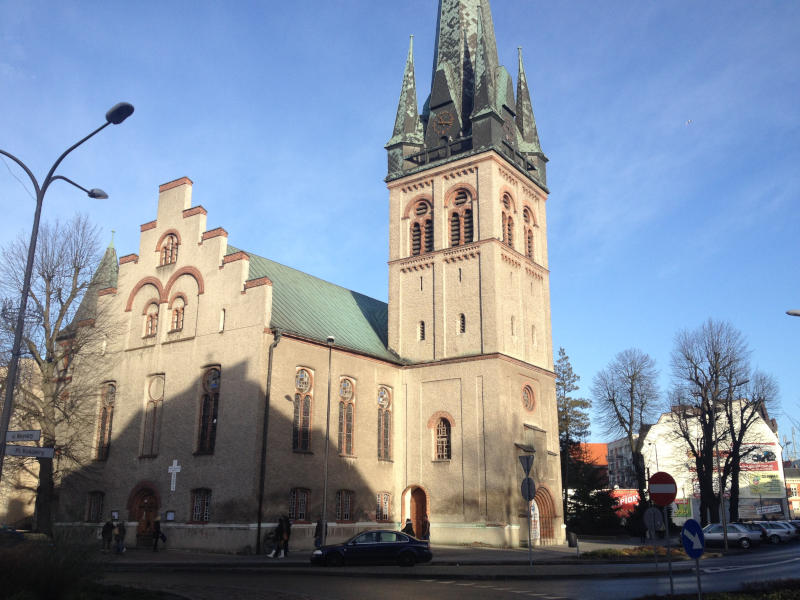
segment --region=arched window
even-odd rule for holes
[[[451,427],[449,421],[444,418],[440,418],[436,426],[435,435],[436,433],[436,447],[435,452],[436,460],[451,460]]]
[[[376,510],[376,521],[389,521],[391,517],[391,494],[388,492],[378,492],[376,496],[377,503]]]
[[[418,338],[421,342],[425,340],[425,323],[424,321],[420,321],[418,327]]]
[[[178,246],[179,245],[177,236],[173,234],[168,234],[163,240],[160,252],[160,266],[177,263]]]
[[[303,452],[308,452],[310,449],[310,422],[312,406],[313,386],[312,377],[308,370],[304,369],[298,369],[296,373],[295,384],[293,428],[292,433],[292,447],[294,451]]]
[[[148,380],[143,432],[141,457],[154,457],[158,455],[161,423],[161,413],[163,404],[165,385],[165,380],[163,375],[154,375]]]
[[[147,306],[145,314],[145,330],[144,337],[152,337],[156,336],[158,329],[159,307],[159,303],[153,302]]]
[[[534,259],[534,243],[533,226],[535,225],[535,221],[529,208],[525,207],[523,211],[523,217],[525,233],[525,253],[528,258],[532,260]]]
[[[339,429],[338,433],[339,449],[340,454],[345,455],[353,455],[353,449],[354,406],[355,390],[355,384],[350,378],[342,378],[340,382],[339,395],[340,399],[339,406]]]
[[[102,522],[104,501],[104,493],[101,491],[93,491],[88,493],[87,516],[86,520],[89,522],[93,522],[97,523]]]
[[[112,429],[113,412],[114,408],[116,392],[116,385],[112,381],[103,385],[101,392],[101,401],[100,412],[98,422],[98,438],[96,450],[96,460],[107,460],[109,454]]]
[[[336,521],[352,521],[352,509],[354,492],[350,490],[338,490],[336,493]]]
[[[514,224],[512,215],[513,209],[513,202],[511,198],[508,194],[504,194],[502,200],[502,241],[508,246],[513,248],[513,232]]]
[[[377,426],[378,438],[377,443],[379,460],[391,460],[391,429],[392,425],[391,412],[391,393],[389,389],[383,386],[378,389],[378,422]]]
[[[173,302],[172,309],[171,328],[171,332],[182,331],[184,322],[185,300],[181,297],[177,297]]]
[[[535,407],[535,396],[533,391],[531,387],[526,385],[522,391],[522,399],[524,408],[529,411],[533,411]]]
[[[200,423],[198,436],[197,453],[209,454],[214,452],[218,418],[219,401],[220,381],[221,376],[220,369],[214,367],[207,370],[203,376],[200,416]]]
[[[433,212],[432,207],[428,201],[423,199],[418,201],[414,206],[411,226],[411,251],[412,255],[417,255],[433,251]]]
[[[473,231],[472,210],[471,206],[472,200],[471,196],[465,189],[459,189],[455,194],[450,215],[450,245],[454,247],[463,244],[471,243],[473,240]]]
[[[464,333],[466,332],[466,319],[464,314],[462,312],[459,317],[459,333],[463,334]]]

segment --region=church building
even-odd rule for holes
[[[284,513],[292,520],[292,548],[311,548],[316,520],[328,520],[328,541],[340,541],[366,528],[399,528],[409,518],[418,534],[427,516],[433,543],[483,543],[500,547],[527,544],[529,523],[535,544],[563,542],[557,414],[551,331],[546,226],[546,168],[520,52],[516,90],[508,70],[499,64],[489,0],[439,0],[431,92],[419,110],[412,46],[408,55],[393,132],[388,142],[389,272],[388,304],[269,260],[230,237],[224,227],[209,228],[207,209],[192,203],[192,181],[185,177],[160,185],[155,219],[141,226],[139,253],[120,257],[109,247],[84,304],[116,321],[119,333],[105,341],[98,362],[74,364],[72,378],[92,377],[98,380],[96,423],[86,432],[87,457],[60,483],[58,529],[91,535],[112,515],[128,523],[128,545],[150,544],[153,521],[160,519],[171,547],[226,551],[265,550],[263,540]],[[521,455],[533,456],[534,499],[528,503],[521,495]]]

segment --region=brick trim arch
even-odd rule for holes
[[[160,281],[154,277],[148,276],[139,281],[134,287],[130,293],[126,306],[125,311],[130,312],[132,308],[133,301],[140,290],[146,285],[152,285],[157,289],[160,302],[165,302],[164,290]]]
[[[403,215],[403,219],[408,219],[413,208],[419,201],[426,201],[433,211],[433,201],[430,195],[426,194],[420,194],[411,199],[406,205],[404,209]]]
[[[163,297],[165,302],[169,294],[172,287],[177,279],[183,275],[190,275],[196,280],[198,287],[198,295],[202,295],[204,292],[204,281],[202,275],[198,269],[191,266],[183,267],[175,272],[170,278],[164,289]]]
[[[476,188],[470,184],[461,182],[454,185],[446,190],[445,196],[444,207],[448,208],[453,204],[458,191],[461,189],[465,190],[470,196],[471,201],[473,202],[477,201],[478,197]]]
[[[158,307],[160,304],[160,299],[158,298],[152,298],[152,299],[146,302],[144,306],[143,312],[140,314],[145,315],[146,315],[148,310],[151,305],[156,304]]]
[[[179,246],[182,242],[180,234],[176,229],[169,229],[162,234],[159,239],[154,250],[158,253],[161,249],[162,244],[168,235],[175,235]]]
[[[502,207],[503,197],[507,195],[509,198],[511,205],[511,210],[513,214],[517,214],[517,202],[513,190],[507,186],[501,186],[499,193],[499,200]]]
[[[185,304],[189,304],[186,295],[182,292],[175,292],[177,293],[173,294],[171,298],[169,299],[168,308],[172,308],[173,303],[174,303],[177,298],[181,298],[184,302]]]
[[[428,421],[427,426],[430,429],[434,429],[438,423],[438,421],[443,418],[449,422],[451,428],[455,427],[455,419],[446,411],[438,411],[432,415]]]
[[[528,204],[523,204],[523,224],[526,226],[538,227],[538,219],[535,210]],[[524,223],[524,216],[525,210],[529,212],[531,216],[531,223]]]

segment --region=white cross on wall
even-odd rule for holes
[[[174,459],[172,465],[168,467],[168,471],[171,476],[170,491],[174,493],[176,486],[176,480],[177,474],[182,470],[178,463],[177,459]]]

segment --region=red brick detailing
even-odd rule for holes
[[[499,191],[499,197],[501,206],[504,211],[506,209],[503,205],[503,198],[507,195],[509,199],[510,203],[510,209],[514,215],[518,212],[516,207],[515,194],[508,186],[502,185]]]
[[[240,251],[229,255],[226,255],[223,259],[223,265],[229,263],[234,262],[240,260],[245,260],[249,261],[249,255],[242,251]]]
[[[148,223],[142,224],[140,227],[140,231],[143,232],[153,229],[155,229],[157,225],[157,221],[155,220]]]
[[[160,281],[154,277],[148,276],[139,281],[132,290],[130,294],[127,302],[125,311],[127,312],[131,311],[133,302],[135,297],[142,288],[146,285],[151,285],[155,287],[158,292],[158,296],[161,302],[165,302],[164,290]]]
[[[200,205],[184,210],[182,213],[183,218],[187,218],[199,214],[207,215],[206,209]]]
[[[119,260],[119,265],[133,262],[134,263],[138,263],[138,258],[139,258],[137,254],[131,254],[123,256]]]
[[[180,178],[160,185],[159,188],[159,193],[178,187],[182,185],[193,185],[193,182],[189,178],[184,176]]]
[[[421,195],[414,197],[411,201],[406,204],[403,215],[403,219],[408,219],[411,215],[412,210],[419,201],[424,201],[433,208],[433,202],[430,195]]]
[[[149,307],[154,304],[160,304],[160,299],[158,298],[152,298],[152,299],[145,303],[144,306],[142,313],[143,316],[147,314]],[[160,313],[160,309],[159,307],[159,311]],[[146,336],[144,337],[148,337],[150,336]]]
[[[108,287],[110,288],[105,288],[98,291],[98,296],[111,295],[113,295],[117,293],[117,288],[113,287]]]
[[[155,252],[160,252],[162,244],[165,238],[169,235],[175,235],[177,239],[179,245],[181,244],[181,240],[180,233],[175,229],[169,229],[162,234],[159,239],[155,247]]]
[[[446,207],[453,205],[455,199],[458,191],[462,189],[466,191],[470,196],[470,200],[473,202],[477,201],[478,197],[477,190],[472,185],[462,182],[456,184],[446,191],[444,205]],[[472,218],[475,218],[474,213]],[[469,205],[468,202],[465,206]]]
[[[444,411],[438,411],[432,415],[427,423],[427,427],[431,429],[435,428],[438,423],[440,419],[444,418],[446,420],[450,423],[451,428],[455,427],[455,419],[448,412]]]
[[[202,241],[216,237],[222,236],[227,237],[229,233],[222,227],[207,231],[202,234]]]
[[[165,302],[173,285],[178,278],[183,275],[189,275],[195,278],[198,288],[198,295],[204,294],[204,280],[199,270],[194,267],[188,266],[180,269],[173,274],[170,278],[164,289],[163,299],[162,302]]]
[[[263,277],[255,279],[246,281],[244,285],[244,289],[241,294],[245,294],[247,289],[255,287],[262,286],[266,285],[271,286],[273,285],[272,281],[267,277]]]
[[[183,299],[184,303],[188,305],[188,301],[186,295],[182,292],[175,292],[177,293],[173,294],[171,298],[169,299],[168,308],[172,308],[172,306],[176,299],[179,298]]]

